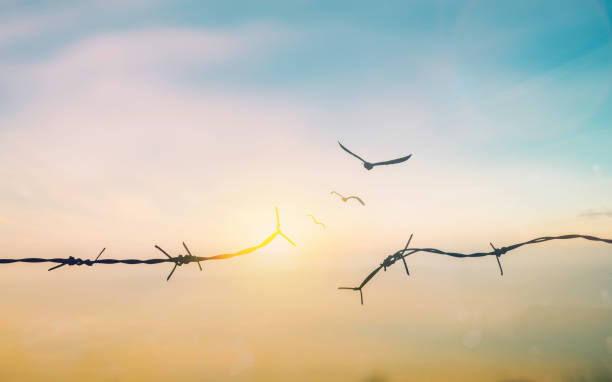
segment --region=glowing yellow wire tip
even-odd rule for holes
[[[266,238],[263,242],[258,245],[241,250],[237,252],[231,253],[221,254],[214,256],[203,258],[205,260],[214,260],[225,259],[246,254],[251,253],[267,245],[279,234],[285,238],[288,242],[294,246],[297,246],[291,239],[281,232],[280,227],[280,222],[279,218],[278,209],[275,207],[277,223],[277,230],[272,234]]]
[[[277,222],[277,233],[284,237],[288,242],[294,246],[296,246],[296,244],[288,237],[284,234],[282,232],[280,229],[280,222],[279,217],[278,210],[275,206]]]
[[[275,207],[276,218],[277,224],[277,231],[280,231],[280,223],[278,209],[279,208]]]
[[[291,244],[294,246],[296,246],[296,245],[291,239],[281,232],[279,230],[279,234],[283,237]]]

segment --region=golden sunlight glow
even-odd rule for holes
[[[237,256],[248,254],[253,252],[267,245],[279,234],[287,240],[291,244],[295,247],[295,244],[290,238],[283,234],[280,228],[280,224],[278,212],[278,208],[275,208],[276,212],[277,226],[277,230],[263,241],[261,244],[251,247],[242,250],[234,253],[222,254],[217,255],[209,257],[205,257],[204,260],[216,260],[225,259]]]

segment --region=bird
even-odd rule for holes
[[[341,197],[343,202],[345,202],[350,199],[355,199],[364,206],[365,206],[365,204],[362,199],[357,196],[353,196],[345,197],[339,193],[335,191],[333,191],[329,194],[335,194]]]
[[[316,224],[321,225],[325,230],[326,226],[324,223],[320,222],[317,221],[313,215],[309,214],[305,215],[308,216],[310,216],[314,222]]]
[[[372,163],[364,160],[364,159],[350,151],[349,149],[344,146],[338,141],[338,143],[343,150],[344,150],[351,155],[357,158],[363,162],[363,166],[368,170],[371,170],[374,166],[383,165],[395,164],[403,162],[409,159],[412,155],[413,154],[411,154],[407,156],[387,161],[381,162]]]

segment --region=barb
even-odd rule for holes
[[[500,259],[501,254],[500,254],[498,249],[491,243],[490,244],[490,245],[493,249],[494,255],[495,253],[496,258],[500,271],[501,276],[503,276],[503,269],[501,264]]]
[[[66,262],[62,263],[61,264],[48,269],[48,271],[51,271],[59,268],[65,265],[83,265],[92,266],[96,263],[97,263],[99,258],[105,250],[107,248],[103,248],[99,254],[97,256],[93,262],[89,259],[83,260],[79,258],[75,258],[72,256],[69,257]],[[0,263],[2,263],[1,260],[0,258]]]
[[[177,267],[194,262],[198,264],[200,271],[202,271],[202,266],[200,262],[210,260],[220,260],[251,253],[269,244],[277,235],[281,235],[291,244],[295,247],[295,243],[281,231],[278,210],[276,207],[276,231],[258,245],[241,250],[237,252],[205,257],[198,256],[194,256],[184,242],[182,244],[188,255],[170,256],[166,251],[157,245],[153,246],[164,254],[167,258],[137,259],[99,259],[106,248],[103,249],[94,260],[77,258],[71,256],[67,258],[32,258],[10,259],[0,259],[0,264],[19,263],[54,263],[59,264],[49,269],[51,271],[62,267],[66,265],[73,266],[80,266],[84,265],[91,266],[95,264],[128,264],[132,265],[170,263],[175,264],[167,277],[167,281],[172,277]]]
[[[491,242],[490,245],[494,250],[490,252],[461,253],[455,252],[448,252],[433,248],[408,248],[413,236],[412,233],[404,249],[398,251],[393,254],[386,257],[381,264],[365,277],[365,278],[358,287],[340,287],[337,289],[359,291],[361,299],[361,303],[363,306],[363,295],[362,291],[366,284],[382,269],[385,271],[397,261],[401,259],[405,267],[406,273],[410,276],[405,258],[413,254],[421,252],[430,253],[460,258],[478,258],[488,256],[495,256],[499,267],[501,276],[503,276],[503,269],[499,258],[511,251],[519,248],[523,246],[555,240],[564,240],[580,238],[591,241],[604,242],[602,243],[612,244],[612,239],[601,238],[589,235],[572,234],[557,236],[548,236],[542,237],[500,248],[496,248]]]

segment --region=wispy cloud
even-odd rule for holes
[[[111,32],[88,37],[64,47],[48,58],[20,61],[4,64],[0,81],[17,94],[25,92],[43,94],[49,91],[67,93],[98,83],[140,79],[157,82],[167,80],[169,76],[183,74],[191,70],[201,71],[214,65],[254,56],[280,40],[274,29],[263,25],[250,25],[242,27],[229,29],[217,29],[174,27],[149,28],[134,30]]]
[[[42,35],[52,29],[61,27],[71,20],[75,19],[76,13],[69,10],[63,11],[56,11],[48,13],[35,14],[19,13],[10,13],[6,14],[0,18],[0,48],[13,44],[15,44],[27,39]]]
[[[581,217],[597,218],[600,217],[608,217],[612,218],[612,210],[602,210],[598,211],[594,210],[588,210],[578,215]]]

